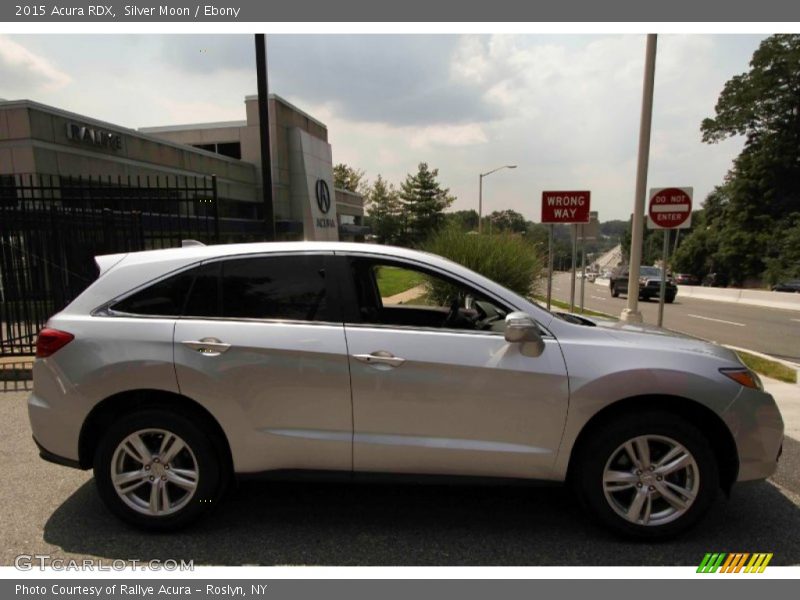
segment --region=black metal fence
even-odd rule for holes
[[[215,177],[69,177],[31,174],[26,175],[0,176],[0,356],[32,354],[35,348],[36,335],[48,318],[68,304],[98,276],[94,256],[180,246],[182,239],[194,239],[206,243],[259,240],[264,224],[255,219],[220,218],[221,205]]]

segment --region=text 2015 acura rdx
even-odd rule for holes
[[[288,470],[496,477],[569,482],[588,510],[616,531],[643,538],[677,534],[698,520],[719,492],[740,481],[763,479],[774,473],[782,445],[783,423],[775,403],[756,377],[726,348],[655,329],[548,312],[486,278],[443,258],[407,249],[357,244],[319,243],[267,243],[243,245],[199,246],[98,257],[100,277],[64,310],[52,317],[39,337],[29,411],[34,437],[45,459],[85,469],[93,468],[99,493],[114,514],[137,525],[160,530],[183,526],[213,506],[234,474]],[[385,287],[399,275],[422,283],[401,302]]]

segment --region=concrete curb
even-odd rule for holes
[[[711,301],[735,303],[787,310],[800,311],[800,294],[795,294],[762,290],[756,290],[732,288],[719,288],[696,286],[678,285],[678,297],[690,298]],[[596,278],[594,284],[608,287],[611,281],[604,278]]]
[[[780,309],[800,311],[800,294],[795,294],[762,290],[739,289],[733,288],[720,288],[680,285],[679,290],[679,295],[698,299],[725,302],[729,302]]]

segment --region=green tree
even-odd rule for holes
[[[379,174],[367,194],[367,210],[372,231],[377,237],[379,243],[397,243],[400,239],[402,231],[402,207],[397,192],[392,184],[386,182]]]
[[[764,277],[774,280],[793,270],[792,262],[783,259],[787,254],[786,240],[791,240],[800,208],[800,35],[774,35],[763,41],[752,57],[749,71],[733,77],[726,83],[715,107],[715,117],[705,119],[701,126],[703,142],[715,143],[733,136],[745,136],[745,147],[736,159],[724,182],[705,201],[705,230],[694,228],[681,245],[688,247],[675,258],[712,269],[720,279],[739,285],[752,278]],[[700,260],[701,248],[711,254]]]
[[[478,219],[478,213],[473,209],[471,210],[463,210],[445,213],[445,221],[448,226],[453,226],[463,231],[472,231],[477,229]]]
[[[522,233],[527,230],[527,225],[523,215],[510,209],[492,212],[488,217],[493,231],[501,232]]]
[[[438,230],[445,221],[444,212],[456,198],[448,194],[450,189],[442,188],[438,180],[438,169],[430,169],[427,163],[423,162],[418,164],[418,170],[416,174],[408,174],[405,180],[401,185],[400,195],[405,211],[406,222],[405,226],[406,242],[414,245],[418,244]]]
[[[349,166],[343,163],[338,163],[333,167],[334,179],[334,187],[341,189],[365,195],[369,192],[368,184],[363,170],[357,169]]]

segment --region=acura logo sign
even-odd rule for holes
[[[326,214],[330,211],[331,201],[329,188],[325,180],[319,178],[316,183],[316,200],[319,208],[322,213]]]

